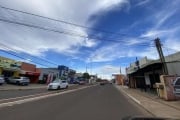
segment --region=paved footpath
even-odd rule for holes
[[[170,118],[180,119],[180,101],[176,101],[172,102],[168,101],[165,101],[159,98],[158,97],[158,96],[153,95],[143,92],[142,92],[139,90],[130,88],[123,86],[119,86],[115,85],[116,88],[120,90],[120,91],[128,96],[132,99],[138,104],[143,107],[148,111],[154,115],[158,117],[163,117],[161,116],[165,117]]]

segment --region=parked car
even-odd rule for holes
[[[3,76],[0,76],[0,85],[4,84],[4,80],[5,81]]]
[[[173,83],[174,90],[174,94],[180,96],[180,77],[177,77],[175,81]]]
[[[30,79],[27,77],[11,77],[13,78],[9,78],[8,83],[9,83],[20,85],[28,85],[30,83]]]
[[[57,79],[55,80],[50,83],[49,83],[47,88],[48,90],[52,90],[57,89],[55,90],[61,89],[68,88],[68,82],[65,80]]]
[[[83,80],[79,80],[79,85],[84,85],[86,82]]]
[[[77,80],[73,81],[73,84],[79,84],[79,82],[80,81]]]

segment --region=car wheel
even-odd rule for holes
[[[57,89],[60,90],[61,88],[59,85]]]
[[[16,85],[20,85],[19,80],[18,82],[17,80]]]

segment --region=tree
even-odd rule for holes
[[[90,77],[89,73],[85,73],[87,72],[83,73],[83,78],[87,80],[88,79],[90,79]]]

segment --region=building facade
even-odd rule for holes
[[[56,68],[39,68],[41,72],[40,76],[39,77],[39,83],[43,83],[41,84],[47,83],[47,84],[52,81],[56,79],[57,78],[59,78],[59,70]]]
[[[18,61],[16,61],[12,59],[7,58],[0,56],[0,75],[4,76],[5,80],[6,79],[9,77],[18,77],[20,72],[20,71],[21,67],[20,69],[22,63]]]
[[[125,85],[125,75],[121,74],[113,74],[115,82],[115,84],[120,85]]]
[[[21,67],[21,69],[20,76],[24,76],[29,78],[30,79],[30,83],[38,83],[39,78],[41,70],[40,72],[40,69],[36,68],[36,65],[24,62],[22,62]]]
[[[63,78],[67,79],[68,78],[69,68],[69,67],[63,65],[59,65],[58,68],[59,72],[59,76],[62,78]]]
[[[156,88],[156,87],[155,83],[159,83],[160,81],[160,75],[163,75],[163,65],[159,59],[155,60],[147,59],[149,58],[145,57],[141,59],[130,64],[130,65],[126,70],[127,76],[128,74],[129,83],[129,87],[134,88],[148,88],[152,89]],[[169,76],[170,75],[180,75],[180,52],[173,54],[165,57],[165,61],[167,66]]]

